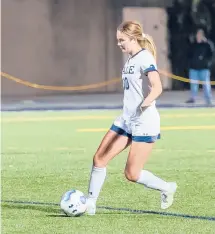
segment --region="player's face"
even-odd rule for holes
[[[130,53],[132,49],[133,44],[132,41],[134,40],[132,40],[125,34],[117,30],[117,36],[116,34],[117,40],[117,44],[122,51],[122,52],[126,53]]]

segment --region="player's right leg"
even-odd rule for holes
[[[94,156],[93,161],[93,165],[89,184],[88,195],[88,206],[87,213],[90,215],[94,215],[96,211],[96,202],[106,177],[106,166],[111,159],[113,158],[130,145],[131,141],[131,136],[124,130],[114,125],[113,125],[109,131],[107,132]]]

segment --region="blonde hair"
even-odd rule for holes
[[[151,52],[151,53],[154,57],[156,60],[156,47],[152,37],[149,35],[144,33],[142,27],[140,23],[135,21],[126,21],[119,25],[120,26],[116,29],[119,31],[125,34],[129,37],[131,38],[135,38],[140,46]]]

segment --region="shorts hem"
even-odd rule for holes
[[[124,129],[120,128],[113,124],[110,129],[111,130],[117,133],[117,134],[125,136],[131,139],[132,137],[132,135],[126,132]]]
[[[153,143],[162,137],[161,136],[159,133],[158,135],[154,136],[132,136],[132,141],[137,142],[138,142]]]

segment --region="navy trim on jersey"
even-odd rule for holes
[[[153,143],[157,140],[161,138],[160,134],[159,134],[155,136],[132,136],[132,141],[138,142]]]
[[[147,73],[153,71],[157,71],[157,70],[153,64],[152,65],[151,64],[149,68],[148,66],[148,68],[144,70],[144,73]]]
[[[132,138],[132,135],[128,133],[124,130],[121,128],[120,128],[113,124],[110,129],[111,130],[116,132],[117,134],[125,136],[129,138]]]
[[[146,49],[143,48],[135,54],[130,57],[129,59],[133,58],[137,55],[144,50]]]

